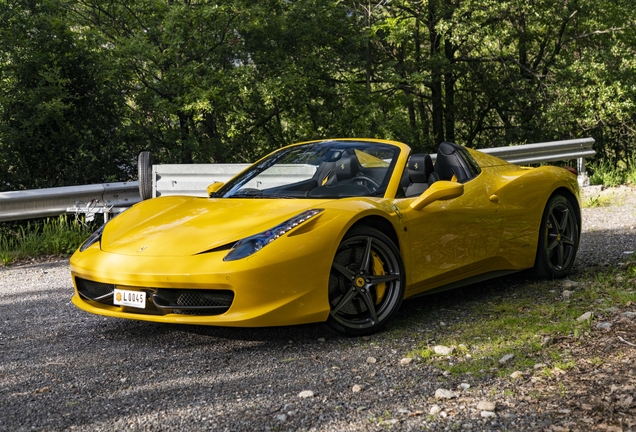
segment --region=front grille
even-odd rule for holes
[[[232,296],[230,296],[208,292],[198,292],[190,291],[179,295],[176,300],[177,305],[188,306],[229,306],[232,301]]]
[[[172,313],[194,315],[218,315],[227,311],[233,302],[234,292],[226,290],[166,289],[159,289],[152,297],[154,303],[159,309],[166,310],[171,310]]]
[[[202,316],[211,315],[219,315],[224,313],[231,307],[234,297],[234,292],[227,290],[190,289],[143,288],[139,287],[120,287],[124,289],[144,290],[148,295],[151,301],[147,303],[144,309],[133,308],[122,306],[124,312],[143,314],[164,315],[170,313]],[[75,279],[78,291],[83,298],[112,306],[115,285],[92,281],[76,277]]]
[[[115,285],[96,282],[76,277],[75,280],[78,291],[81,296],[87,299],[103,303],[112,305],[112,298]]]

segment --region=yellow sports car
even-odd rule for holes
[[[101,315],[159,322],[227,326],[274,326],[326,321],[335,330],[348,335],[365,335],[379,330],[396,314],[404,298],[455,287],[532,267],[539,277],[564,277],[572,268],[579,242],[581,219],[579,191],[575,173],[559,167],[522,168],[492,156],[451,143],[441,143],[434,164],[430,154],[413,154],[407,145],[393,141],[366,139],[336,139],[301,143],[282,148],[260,160],[224,184],[214,183],[208,187],[209,197],[169,196],[142,201],[101,227],[71,257],[71,270],[75,291],[72,302],[82,310]]]

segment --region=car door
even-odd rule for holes
[[[417,198],[408,198],[396,200],[406,228],[407,250],[403,251],[405,258],[409,280],[409,295],[424,290],[478,274],[487,271],[492,267],[498,248],[502,218],[496,202],[491,201],[488,189],[488,174],[483,172],[476,177],[464,183],[464,193],[457,198],[436,201],[420,210],[414,210],[409,205]]]

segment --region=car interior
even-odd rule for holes
[[[387,173],[390,167],[387,162],[364,153],[358,152],[353,148],[332,148],[324,156],[312,163],[316,166],[316,171],[311,178],[294,183],[262,189],[247,188],[241,189],[241,196],[267,196],[321,198],[335,198],[359,196],[371,196],[382,193],[388,182]],[[409,158],[401,180],[397,197],[412,197],[419,196],[435,182],[439,180],[455,181],[463,183],[475,177],[479,172],[479,168],[466,149],[459,145],[444,141],[439,147],[435,164],[429,154],[412,154]],[[364,161],[364,157],[371,160]]]
[[[307,165],[315,165],[315,171],[311,178],[289,184],[258,189],[251,187],[241,188],[237,196],[285,197],[294,198],[308,197],[313,198],[336,198],[356,196],[371,196],[382,193],[388,182],[388,176],[390,161],[383,160],[371,154],[367,154],[354,148],[332,148],[327,153]]]
[[[410,197],[419,196],[435,182],[439,180],[456,181],[461,183],[465,183],[478,175],[480,171],[478,166],[467,151],[461,146],[454,143],[446,142],[442,142],[438,148],[437,157],[434,164],[430,155],[426,154],[412,154],[409,158],[405,171],[402,178],[401,184],[405,197]]]

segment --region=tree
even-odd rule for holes
[[[0,190],[57,186],[128,178],[129,173],[120,167],[128,163],[129,154],[119,146],[119,113],[124,102],[109,74],[109,68],[95,52],[91,39],[81,37],[67,15],[66,2],[11,1],[2,0],[0,12]]]
[[[134,172],[135,155],[142,149],[151,150],[156,160],[163,163],[246,162],[290,142],[320,138],[361,136],[393,139],[410,144],[418,152],[434,152],[441,141],[454,141],[477,148],[593,135],[600,155],[618,164],[632,160],[636,130],[634,108],[636,97],[635,31],[630,0],[608,0],[601,9],[590,0],[423,0],[265,0],[258,2],[243,0],[0,0],[0,189],[12,189],[124,179]]]

